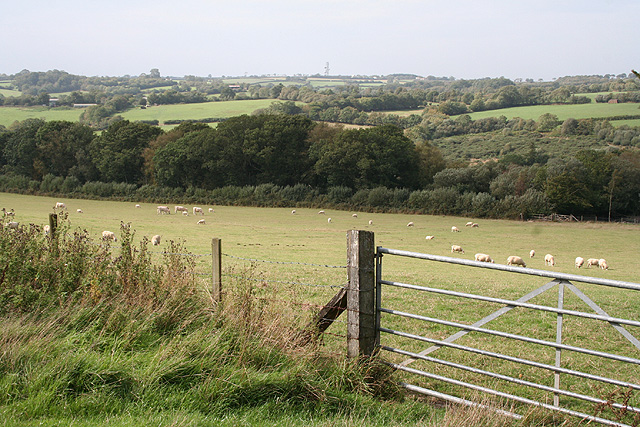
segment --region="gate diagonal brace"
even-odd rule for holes
[[[347,308],[347,288],[341,288],[337,294],[326,304],[314,318],[304,329],[299,335],[299,338],[302,345],[305,345],[312,341],[315,341]]]
[[[516,302],[526,302],[552,288],[561,282],[557,280],[553,280],[515,301]],[[473,324],[470,326],[479,327],[493,320],[517,307],[512,305],[507,305]],[[451,343],[470,332],[469,330],[462,330],[450,336],[443,340],[444,342]],[[424,356],[437,350],[442,347],[438,345],[434,345],[419,353],[420,355]],[[418,359],[411,358],[404,361],[399,365],[403,366],[407,366]]]

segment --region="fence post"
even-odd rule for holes
[[[376,336],[375,319],[375,275],[374,260],[375,256],[374,233],[369,231],[355,230],[349,230],[347,234],[348,254],[347,268],[348,274],[347,299],[347,356],[351,358],[374,355]]]
[[[49,233],[50,237],[53,239],[57,230],[57,214],[53,213],[49,213],[49,224],[50,228]]]
[[[212,295],[214,302],[219,303],[221,299],[221,240],[218,238],[213,238],[212,241]]]

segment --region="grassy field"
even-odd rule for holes
[[[61,120],[77,122],[84,109],[78,108],[59,108],[37,107],[0,107],[0,125],[8,126],[16,121],[22,121],[30,118],[43,119],[48,121],[55,120]]]
[[[624,115],[636,115],[640,114],[639,105],[634,103],[606,104],[608,103],[593,103],[589,104],[565,105],[548,105],[517,107],[478,112],[469,114],[471,118],[475,120],[488,117],[495,117],[504,116],[510,119],[516,117],[536,120],[543,114],[548,113],[556,115],[559,120],[563,121],[568,118],[580,119],[589,118],[597,118]]]
[[[196,255],[196,271],[202,275],[202,286],[209,286],[211,239],[216,236],[222,240],[224,274],[223,287],[236,275],[248,270],[257,281],[255,296],[278,295],[278,299],[298,309],[301,316],[307,316],[331,298],[346,279],[346,264],[346,231],[352,229],[372,230],[377,246],[447,256],[452,244],[461,245],[466,252],[455,257],[470,259],[478,252],[488,253],[498,263],[505,263],[509,255],[520,255],[530,268],[640,283],[637,260],[640,249],[640,226],[602,223],[545,223],[477,219],[479,228],[464,227],[469,218],[394,214],[378,214],[329,210],[323,215],[309,209],[265,208],[214,206],[213,214],[204,205],[206,225],[195,224],[201,217],[174,215],[157,215],[154,205],[143,203],[136,209],[133,202],[113,202],[26,196],[1,193],[0,206],[16,209],[16,220],[22,223],[44,224],[56,200],[66,201],[72,226],[85,229],[97,239],[104,229],[118,233],[121,221],[130,223],[137,240],[157,234],[163,235],[163,245],[153,249],[159,256],[169,240],[183,242],[186,250]],[[546,278],[388,256],[383,259],[383,279],[498,297],[516,299],[548,282]],[[498,309],[500,305],[414,292],[390,287],[383,287],[383,307],[464,323],[472,323]],[[566,316],[562,342],[640,358],[640,351],[634,348],[609,326]],[[555,341],[555,315],[516,309],[490,324],[495,329]],[[640,295],[635,292],[576,283],[574,283],[611,316],[634,319],[640,310]],[[437,357],[544,383],[554,382],[549,372],[441,348]],[[555,356],[554,349],[475,334],[470,334],[457,342],[552,364]],[[627,381],[638,381],[637,368],[564,351],[563,366],[607,375]],[[381,326],[441,339],[453,333],[455,328],[424,323],[384,314]],[[339,319],[325,339],[326,348],[337,353],[344,352],[345,322]],[[591,269],[576,270],[572,262],[577,256],[608,259],[609,270]],[[593,383],[563,375],[562,387],[585,394],[599,394]],[[382,344],[417,352],[426,348],[426,344],[382,334]],[[447,393],[463,393],[459,388],[398,373],[399,378]],[[455,376],[460,379],[478,381],[478,375],[469,373],[453,374],[452,369],[417,361],[412,367]],[[485,380],[482,384],[504,390],[517,391],[543,401],[550,399],[549,393],[526,391]],[[557,305],[557,291],[552,290],[530,301],[551,306]],[[567,294],[564,308],[590,312],[589,308],[575,297]],[[589,406],[562,398],[569,407],[588,412]],[[556,267],[545,266],[543,258],[547,252],[555,255]],[[385,353],[389,360],[400,362],[407,358]],[[460,234],[450,232],[452,224],[461,228]],[[527,256],[532,248],[538,253],[533,259]],[[640,328],[629,327],[633,334],[640,335]],[[426,240],[425,235],[434,235],[436,239]],[[415,227],[406,227],[411,220]],[[604,386],[600,393],[611,389]],[[637,395],[632,402],[637,407]]]
[[[20,91],[8,89],[8,86],[4,87],[0,85],[0,95],[2,95],[5,97],[18,97],[22,96]]]

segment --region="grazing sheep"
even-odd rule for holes
[[[529,254],[531,259],[532,258],[535,256],[535,250],[531,250]]]
[[[324,210],[320,210],[319,212],[318,210],[318,214],[324,215],[325,213],[325,211]]]
[[[140,204],[136,204],[135,207],[136,208],[141,208],[141,205]]]
[[[584,263],[584,258],[580,257],[576,257],[575,262],[575,267],[577,268],[581,268]]]
[[[19,226],[19,222],[13,221],[11,221],[4,225],[7,227],[7,228],[17,230]]]
[[[522,258],[518,256],[509,256],[507,260],[507,265],[518,265],[524,267],[526,267],[526,265]]]
[[[476,255],[475,253],[475,261],[484,262],[494,263],[494,262],[490,256],[486,254],[481,253],[477,253]]]
[[[160,245],[161,241],[161,235],[154,235],[151,240],[152,244],[152,245],[156,246]]]
[[[452,253],[457,252],[464,254],[464,251],[462,247],[458,245],[452,245],[451,247],[451,251]]]
[[[65,203],[61,202],[56,202],[54,209],[66,209],[66,207]]]
[[[600,268],[604,270],[608,270],[608,264],[606,260],[604,259],[598,259]]]
[[[82,209],[77,209],[77,213],[83,213]]]
[[[555,261],[554,256],[550,254],[546,254],[544,258],[545,265],[551,266],[555,266]]]
[[[194,216],[198,214],[203,215],[204,217],[204,212],[202,208],[193,206],[193,214]]]
[[[409,222],[407,225],[407,227],[414,227],[414,222]]]
[[[329,224],[330,223],[332,222],[332,218],[330,217],[327,219]]]
[[[431,235],[427,235],[426,238],[426,240],[430,240],[434,239],[435,236]]]
[[[203,224],[201,225],[205,224],[205,220],[203,219],[200,220],[196,223],[199,224]]]
[[[291,214],[296,214],[296,210],[295,209],[291,211]]]
[[[465,226],[472,226],[473,224],[474,223],[470,221],[466,223]]]
[[[476,223],[474,223],[470,226],[473,228],[477,228],[480,226]]]
[[[456,226],[452,226],[451,228],[451,232],[460,232],[460,231]]]
[[[208,210],[211,214],[212,212],[213,214],[214,210],[213,208],[209,208]]]
[[[369,225],[373,225],[373,221],[371,220],[368,221]]]
[[[157,206],[157,214],[165,214],[165,213],[170,215],[170,209],[166,206]]]
[[[589,267],[594,266],[598,267],[599,265],[599,259],[594,259],[592,258],[587,260],[587,268],[591,268]]]
[[[351,215],[353,216],[352,217],[356,218],[359,216],[355,213]]]
[[[115,242],[117,241],[117,239],[114,232],[109,231],[106,230],[102,232],[102,238],[105,240],[111,240]]]
[[[177,212],[188,212],[188,209],[182,206],[175,206],[174,209],[174,213],[177,214]]]
[[[182,211],[182,215],[185,216],[189,216],[189,215],[188,211]]]

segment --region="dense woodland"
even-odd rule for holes
[[[591,102],[575,93],[612,92],[608,95],[597,95],[596,101],[638,102],[638,84],[636,76],[587,76],[557,79],[553,82],[513,81],[504,78],[471,80],[408,76],[389,76],[387,84],[373,90],[353,84],[317,90],[301,82],[269,85],[244,84],[234,90],[220,80],[187,76],[177,81],[161,77],[156,69],[148,75],[115,78],[74,76],[60,71],[37,73],[25,71],[7,78],[24,94],[19,98],[0,98],[4,105],[49,100],[49,92],[66,91],[71,93],[59,96],[58,104],[96,103],[84,112],[79,122],[28,120],[0,129],[0,189],[7,191],[75,194],[80,197],[110,197],[162,202],[189,199],[198,202],[259,205],[317,205],[368,209],[513,218],[552,213],[621,217],[640,214],[640,128],[612,126],[609,120],[593,119],[559,121],[553,114],[544,114],[537,120],[494,118],[475,120],[461,113],[523,105]],[[223,120],[214,128],[202,123],[186,122],[167,132],[152,124],[122,120],[116,113],[151,104],[205,102],[214,93],[217,99],[272,98],[279,100],[263,111]],[[401,117],[383,111],[422,108],[424,113]],[[367,128],[350,129],[323,122],[343,122],[375,125]]]

